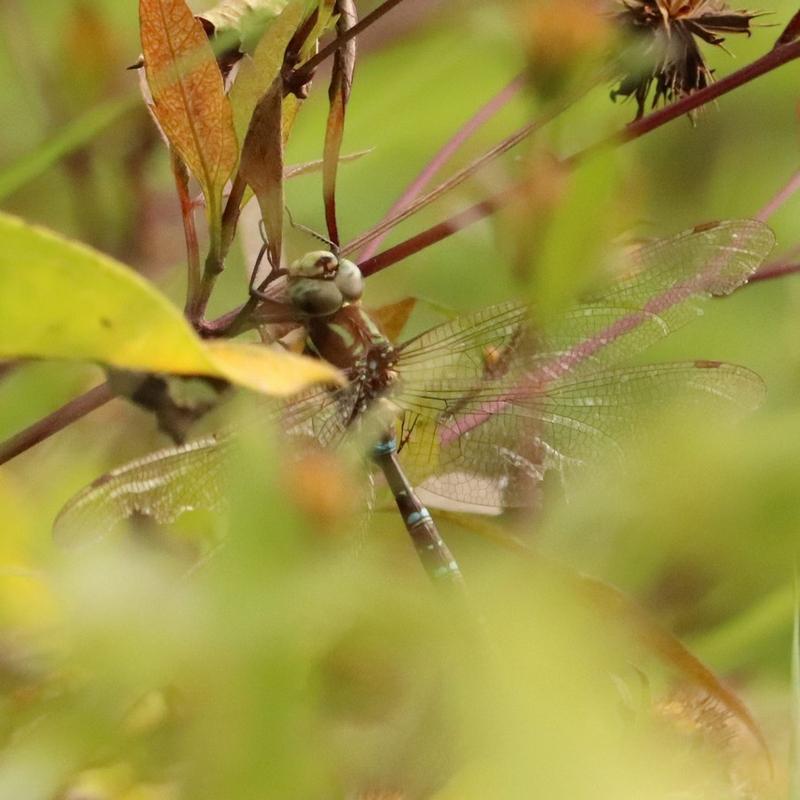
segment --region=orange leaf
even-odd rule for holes
[[[236,166],[238,151],[230,104],[224,90],[222,76],[202,25],[194,16],[184,0],[140,0],[140,19],[142,46],[148,83],[153,97],[153,112],[171,145],[200,183],[206,199],[209,216],[213,218],[221,202],[222,189]]]
[[[416,298],[408,297],[390,305],[386,305],[370,311],[370,315],[391,341],[396,341],[404,329],[417,302]]]

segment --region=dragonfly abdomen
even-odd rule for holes
[[[429,576],[436,582],[449,582],[461,585],[463,580],[458,564],[439,533],[429,511],[420,501],[402,470],[397,460],[397,444],[394,436],[388,435],[373,447],[373,457],[385,476],[420,560]]]

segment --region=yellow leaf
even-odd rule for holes
[[[0,358],[44,358],[89,360],[128,370],[188,375],[207,375],[220,377],[264,393],[286,395],[300,390],[312,382],[341,382],[341,375],[327,364],[266,347],[229,342],[207,343],[198,337],[177,308],[152,285],[124,265],[88,247],[63,238],[10,216],[0,214]]]
[[[287,396],[294,394],[306,386],[317,383],[343,383],[342,376],[326,362],[291,353],[287,351],[267,348],[259,345],[224,341],[206,343],[207,352],[219,375],[234,383],[268,395]]]

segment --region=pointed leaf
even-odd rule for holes
[[[153,112],[170,143],[197,179],[205,195],[210,218],[214,219],[220,206],[222,189],[236,166],[238,151],[230,104],[224,90],[222,76],[202,25],[193,15],[184,0],[140,0],[140,19],[142,44],[148,83],[153,99]]]
[[[0,358],[44,358],[89,360],[129,370],[190,375],[199,374],[219,377],[267,394],[288,395],[316,382],[342,382],[338,373],[325,363],[268,348],[232,342],[208,343],[198,338],[179,311],[148,282],[123,265],[98,252],[6,215],[0,215]]]
[[[356,58],[356,41],[353,37],[335,53],[329,92],[330,109],[327,121],[324,149],[323,174],[323,194],[327,227],[330,240],[338,246],[340,242],[336,211],[336,188],[339,159],[344,134],[345,114],[351,91]],[[339,13],[336,26],[337,35],[341,36],[357,23],[357,11],[353,0],[337,0],[336,9]]]
[[[283,150],[282,117],[283,83],[279,74],[267,92],[260,100],[253,114],[243,148],[240,169],[242,176],[255,193],[259,204],[267,235],[270,262],[274,267],[280,264],[282,241],[284,200],[283,181]]]

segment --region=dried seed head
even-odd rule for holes
[[[637,104],[637,119],[643,115],[653,83],[656,89],[652,101],[653,108],[660,102],[669,103],[707,87],[713,80],[713,72],[707,64],[699,47],[699,41],[721,47],[725,35],[731,33],[750,34],[750,22],[760,13],[746,10],[733,10],[722,0],[614,0],[619,8],[613,16],[632,44],[621,57],[621,78],[611,94],[611,98],[635,96]]]

